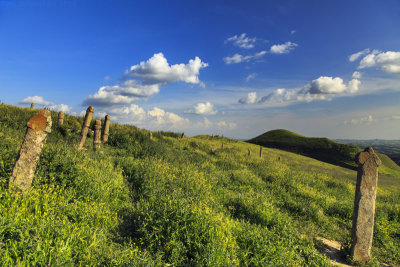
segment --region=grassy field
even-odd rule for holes
[[[53,130],[42,153],[31,191],[24,195],[8,190],[8,181],[26,130],[26,123],[35,111],[0,104],[0,255],[5,266],[216,266],[330,266],[328,259],[319,252],[321,244],[314,238],[320,236],[348,244],[351,225],[356,171],[281,150],[264,147],[262,159],[259,155],[259,146],[227,138],[203,136],[181,139],[178,134],[167,132],[153,132],[153,139],[149,140],[149,132],[130,126],[111,124],[109,142],[96,152],[92,152],[92,137],[87,138],[86,151],[76,150],[82,118],[66,116],[64,126],[57,126],[55,112],[53,116]],[[400,266],[400,178],[396,175],[397,171],[386,164],[387,171],[379,177],[372,265],[378,267],[378,261]],[[248,148],[252,153],[248,157]]]

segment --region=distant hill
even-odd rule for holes
[[[320,160],[329,163],[352,169],[356,169],[356,165],[354,162],[354,157],[361,149],[355,145],[338,143],[327,138],[316,138],[306,137],[290,131],[282,129],[277,129],[265,133],[247,141],[247,142],[260,145],[267,147],[274,148],[292,152]],[[379,156],[383,162],[384,167],[380,168],[383,172],[395,175],[400,172],[400,167],[395,164],[389,157],[383,154],[379,154]]]
[[[334,141],[345,144],[350,144],[358,147],[362,149],[368,146],[372,146],[376,152],[383,153],[390,157],[397,165],[400,165],[400,140],[389,140],[377,139],[365,140],[343,139],[338,139]]]

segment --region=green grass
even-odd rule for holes
[[[153,132],[153,139],[149,140],[149,131],[131,126],[111,124],[109,142],[96,152],[92,151],[92,137],[88,137],[85,146],[87,151],[76,150],[82,118],[66,116],[64,127],[56,126],[56,113],[53,114],[53,130],[42,153],[31,190],[24,195],[8,190],[8,181],[26,130],[26,122],[35,111],[0,104],[0,253],[3,265],[42,266],[174,266],[329,266],[328,260],[318,250],[319,244],[313,237],[320,236],[346,243],[350,233],[356,171],[277,149],[265,148],[260,159],[258,146],[222,137],[199,136],[181,139],[179,134],[167,132]],[[400,179],[386,162],[387,172],[379,177],[372,266],[382,262],[400,265]],[[249,148],[253,153],[247,157]]]

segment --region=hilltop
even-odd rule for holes
[[[97,151],[92,150],[92,137],[89,132],[85,145],[87,151],[76,150],[83,118],[66,115],[62,126],[56,124],[57,113],[52,112],[53,126],[39,161],[32,189],[25,196],[8,189],[8,181],[26,131],[26,123],[36,111],[0,104],[0,201],[0,253],[4,265],[101,266],[329,266],[329,260],[321,253],[322,245],[317,236],[338,241],[346,247],[350,233],[356,174],[354,170],[333,165],[305,156],[272,148],[265,148],[260,159],[258,145],[227,138],[204,135],[180,139],[180,134],[169,132],[153,132],[150,140],[150,131],[132,126],[111,123],[108,142]],[[400,237],[397,232],[400,227],[400,178],[391,172],[379,176],[372,266],[381,262],[400,265]]]
[[[351,169],[356,169],[356,165],[354,161],[354,156],[362,150],[355,145],[338,143],[327,138],[306,137],[297,133],[282,129],[278,129],[267,132],[247,141],[247,142],[267,147],[280,149],[313,158],[322,161]],[[380,169],[381,172],[394,175],[400,177],[400,167],[386,155],[382,153],[378,153],[383,163]]]

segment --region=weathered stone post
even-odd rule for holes
[[[262,158],[262,146],[260,146],[260,158]]]
[[[185,133],[184,131],[181,135],[181,138],[185,138]]]
[[[64,112],[60,111],[58,115],[58,123],[59,125],[63,125],[64,116]]]
[[[378,177],[378,167],[382,162],[371,147],[367,147],[364,151],[357,154],[355,160],[358,165],[356,190],[355,195],[353,217],[352,233],[351,238],[351,256],[355,262],[365,262],[370,261],[373,236],[374,219]]]
[[[224,143],[222,143],[221,147],[223,150],[224,146]]]
[[[82,149],[85,142],[86,138],[92,118],[94,110],[93,106],[89,106],[87,109],[83,124],[82,126],[80,144],[79,142],[78,149]]]
[[[100,148],[101,142],[100,138],[101,136],[101,120],[97,119],[95,121],[94,129],[93,146],[94,150]]]
[[[109,131],[110,120],[110,116],[107,114],[105,117],[103,133],[102,140],[103,144],[104,143],[108,141]]]
[[[248,156],[251,156],[251,151],[248,147]]]
[[[27,191],[31,185],[39,158],[46,141],[48,133],[50,133],[52,124],[51,117],[51,112],[48,110],[40,110],[28,121],[27,126],[28,127],[16,162],[9,181],[9,188],[15,187],[18,188],[23,192]]]
[[[34,107],[34,103],[31,103],[30,109],[32,110]]]
[[[149,138],[151,141],[153,136],[151,130],[149,133]]]

